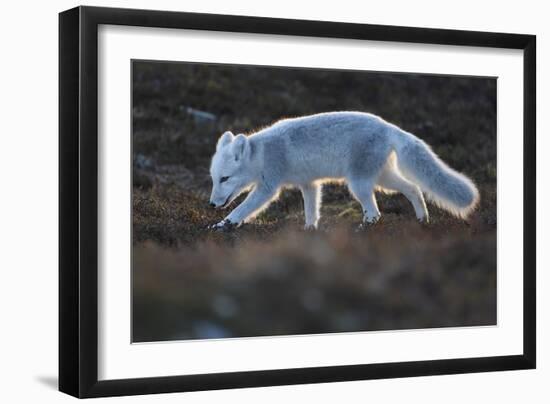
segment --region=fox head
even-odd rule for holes
[[[227,207],[237,196],[249,187],[253,180],[249,167],[251,148],[248,137],[242,134],[236,136],[232,133],[228,131],[223,134],[219,139],[217,143],[216,150],[212,158],[210,173],[213,185],[210,200],[210,205],[217,208]]]

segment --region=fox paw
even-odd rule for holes
[[[232,230],[237,227],[237,225],[227,219],[225,219],[215,224],[208,226],[209,231],[210,230],[227,232]]]
[[[427,216],[421,218],[417,218],[418,222],[422,225],[428,225],[430,222],[429,217]]]
[[[304,225],[304,231],[310,231],[312,232],[317,230],[317,225],[311,224],[308,224]]]
[[[382,216],[380,214],[374,215],[373,216],[369,215],[365,212],[364,211],[363,223],[364,225],[369,226],[374,225],[379,222]]]
[[[377,219],[374,221],[370,221],[372,222],[366,221],[363,222],[359,225],[358,225],[355,231],[358,232],[362,232],[372,228],[376,226],[380,221],[381,220]]]

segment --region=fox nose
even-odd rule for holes
[[[213,202],[209,202],[209,206],[211,207],[215,207],[216,206]]]

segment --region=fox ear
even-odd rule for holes
[[[218,150],[224,146],[232,142],[235,137],[231,131],[227,131],[222,135],[221,135],[217,143],[216,150]]]
[[[248,137],[242,134],[238,134],[235,138],[232,146],[234,155],[236,161],[240,161],[248,156],[250,149],[250,145]]]

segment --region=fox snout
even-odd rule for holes
[[[222,207],[223,207],[224,204],[223,203],[219,204],[217,204],[213,202],[209,202],[209,206],[213,208],[218,209]]]
[[[214,201],[213,202],[212,197],[209,201],[209,206],[213,208],[219,208],[220,205]]]
[[[231,194],[226,197],[220,196],[216,197],[212,196],[209,201],[209,205],[214,208],[218,209],[223,208],[227,205],[231,198],[232,194]]]

